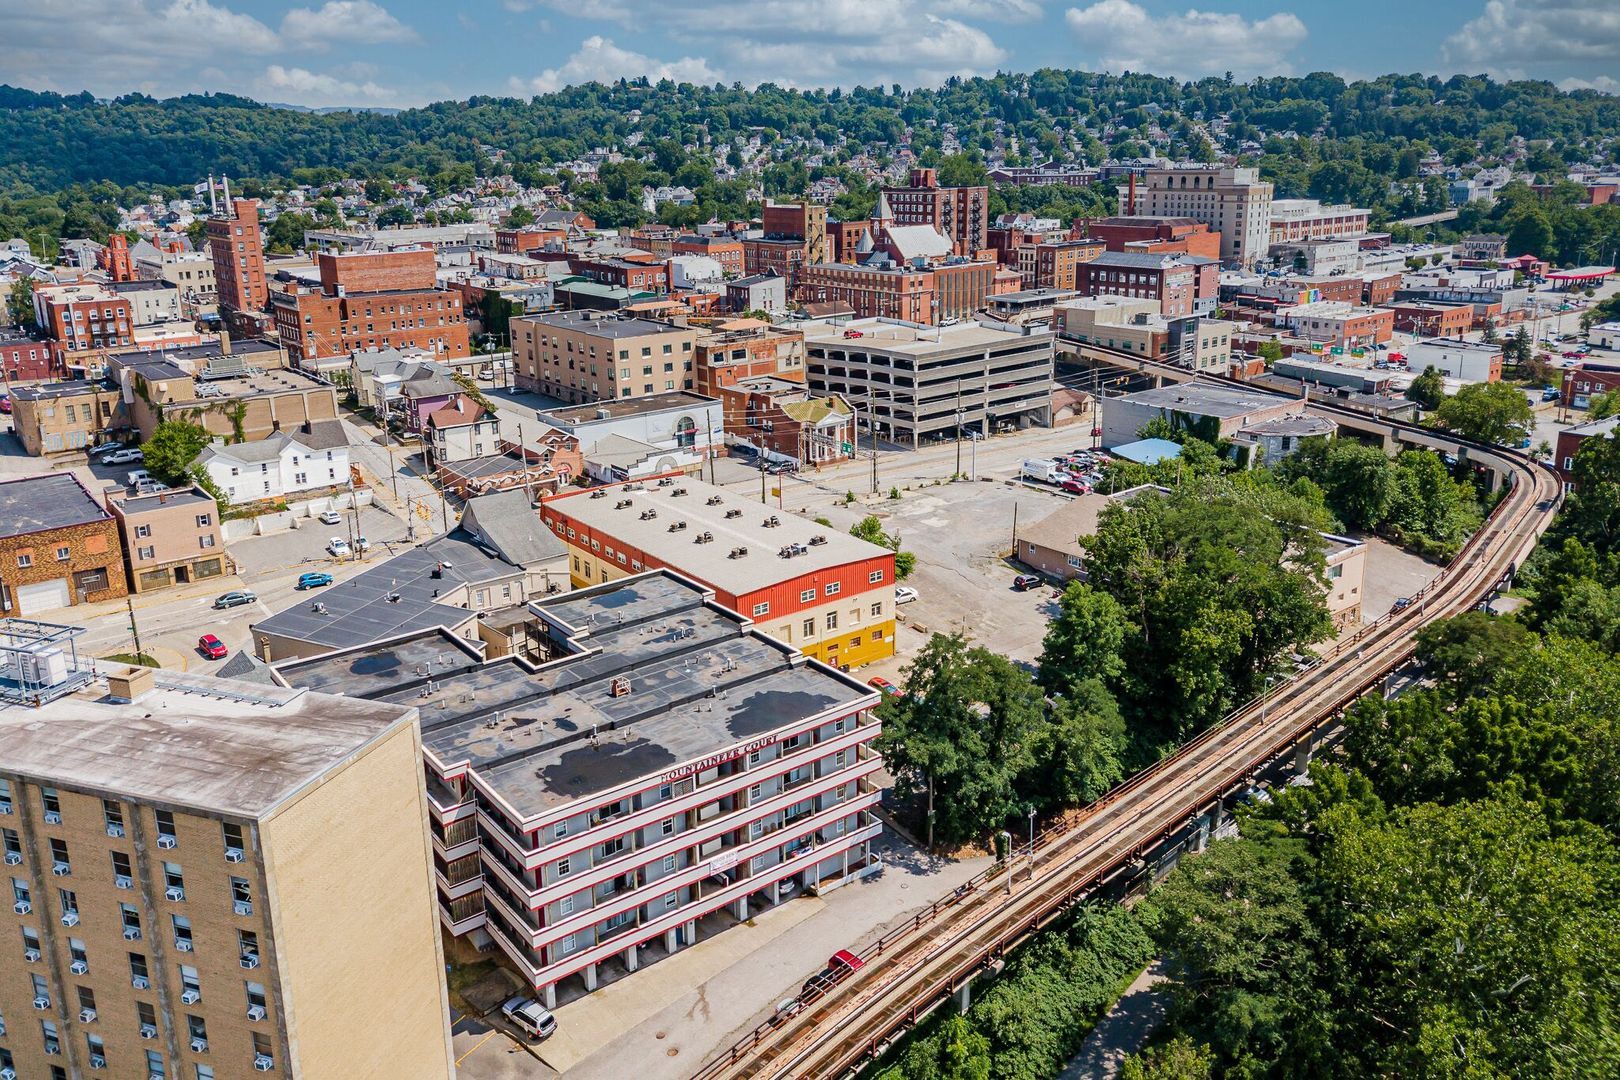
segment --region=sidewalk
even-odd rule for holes
[[[1168,1005],[1168,997],[1155,987],[1168,978],[1165,961],[1160,957],[1146,968],[1092,1030],[1079,1052],[1059,1075],[1058,1080],[1110,1080],[1117,1076],[1126,1057],[1140,1050],[1164,1019]]]

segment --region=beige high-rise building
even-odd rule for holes
[[[1191,218],[1221,232],[1221,259],[1226,263],[1249,266],[1268,252],[1274,184],[1260,181],[1256,168],[1204,167],[1149,169],[1142,189],[1136,192],[1136,208],[1121,210],[1138,216]]]
[[[454,1076],[440,940],[435,916],[416,708],[182,673],[141,669],[122,676],[97,675],[72,656],[75,629],[0,621],[0,660],[32,672],[28,687],[0,686],[0,881],[7,890],[0,917],[0,1076],[23,1080],[105,1076],[130,1080],[218,1080],[254,1076],[297,1078],[379,1077],[433,1080]]]
[[[575,404],[648,396],[693,389],[695,329],[607,311],[573,309],[510,320],[517,385]]]

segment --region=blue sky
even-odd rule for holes
[[[1195,77],[1232,71],[1236,77],[1332,70],[1352,78],[1394,71],[1533,77],[1620,93],[1620,0],[1207,0],[856,0],[309,0],[293,4],[248,0],[0,0],[0,83],[109,96],[137,89],[160,97],[190,91],[233,91],[263,100],[305,105],[405,106],[478,94],[533,94],[588,80],[646,75],[704,82],[775,82],[799,87],[866,84],[936,85],[948,77],[1053,66]]]

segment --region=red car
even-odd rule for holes
[[[864,961],[858,956],[847,950],[838,950],[828,961],[824,969],[806,981],[801,990],[801,997],[807,996],[814,992],[824,993],[833,986],[864,966]]]
[[[11,414],[13,410],[12,400],[8,396],[0,397],[0,414]]]
[[[1063,481],[1060,485],[1060,489],[1066,492],[1076,494],[1084,494],[1089,493],[1091,489],[1085,482],[1071,478]]]
[[[868,685],[879,690],[884,694],[897,696],[901,693],[898,687],[890,681],[882,677],[874,677],[868,680]]]
[[[228,654],[228,650],[222,641],[212,634],[205,634],[200,637],[198,643],[198,650],[206,657],[211,660],[224,659]]]

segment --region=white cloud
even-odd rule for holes
[[[1612,95],[1620,94],[1620,80],[1606,75],[1598,75],[1590,79],[1575,77],[1565,78],[1558,83],[1559,88],[1566,91],[1589,89]]]
[[[1285,74],[1293,69],[1285,57],[1306,39],[1308,31],[1302,20],[1291,12],[1279,12],[1251,22],[1237,14],[1201,11],[1191,8],[1184,12],[1155,16],[1131,0],[1100,0],[1086,8],[1068,8],[1064,18],[1088,56],[1110,71],[1132,70],[1194,78],[1231,71],[1242,76],[1254,74]]]
[[[626,0],[503,0],[503,5],[508,11],[519,13],[539,7],[543,7],[569,17],[586,20],[606,21],[629,27],[633,24],[633,13]]]
[[[1038,21],[1044,14],[1041,0],[935,0],[930,6],[935,13],[950,16],[990,19],[1001,22],[1020,23]]]
[[[704,58],[684,57],[670,61],[660,60],[619,47],[610,40],[594,34],[581,43],[581,47],[561,66],[545,70],[528,80],[511,79],[512,90],[519,92],[545,93],[592,81],[609,82],[622,78],[646,77],[656,82],[661,79],[706,84],[726,81],[723,74],[710,66]]]
[[[1441,52],[1446,63],[1474,70],[1517,78],[1552,64],[1593,69],[1620,67],[1620,4],[1612,0],[1489,0],[1480,15],[1464,25],[1446,41]]]
[[[291,44],[320,47],[336,42],[367,44],[402,44],[421,40],[415,30],[401,22],[384,8],[368,0],[330,0],[319,9],[299,8],[289,11],[282,21],[281,32],[284,39]]]
[[[314,106],[360,105],[393,106],[402,104],[400,94],[395,90],[378,84],[368,79],[364,81],[350,81],[331,74],[313,72],[304,68],[272,64],[267,67],[256,83],[256,94],[265,100],[279,103]]]

